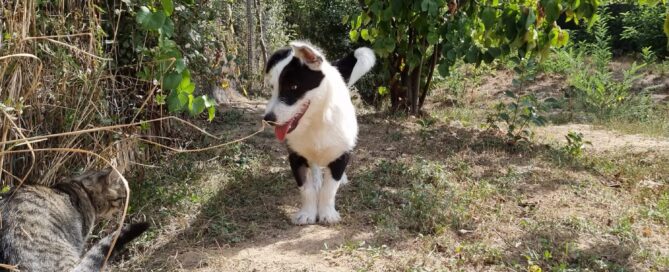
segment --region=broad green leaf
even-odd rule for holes
[[[188,102],[188,96],[175,90],[175,91],[170,92],[170,93],[167,98],[167,103],[169,112],[176,113],[174,112],[179,112],[183,111],[186,106]]]
[[[362,39],[366,41],[370,41],[369,30],[367,29],[363,29],[362,31],[361,29],[360,35]]]
[[[450,74],[449,69],[450,71],[450,64],[446,63],[447,62],[443,62],[439,64],[438,68],[439,74],[443,77],[449,76]]]
[[[502,50],[500,48],[494,47],[492,48],[488,48],[487,53],[490,54],[493,58],[497,58],[498,57],[502,54]]]
[[[161,28],[165,22],[166,16],[164,12],[151,12],[146,6],[142,6],[138,12],[136,16],[137,21],[144,29],[149,30],[157,30]]]
[[[209,107],[208,110],[208,121],[212,121],[214,119],[216,110],[215,107]]]
[[[145,6],[141,6],[137,13],[135,17],[137,23],[143,26],[144,23],[149,21],[149,17],[151,16],[152,12]]]
[[[202,96],[205,97],[205,107],[209,108],[211,107],[215,107],[217,103],[216,104],[216,100],[207,96]]]
[[[180,93],[183,92],[187,94],[192,94],[195,88],[195,85],[191,82],[190,78],[190,74],[188,71],[184,71],[182,75],[182,79],[177,88],[177,89]]]
[[[494,26],[495,22],[495,17],[496,17],[495,13],[495,9],[491,7],[485,7],[482,12],[481,15],[481,19],[487,31],[491,29]]]
[[[387,87],[383,86],[379,86],[377,90],[378,94],[382,96],[389,94],[389,91]]]
[[[176,89],[179,85],[182,80],[182,74],[175,71],[172,71],[164,77],[162,85],[163,89],[172,90]]]
[[[188,80],[186,80],[184,79],[179,85],[177,89],[179,92],[183,92],[187,94],[191,94],[194,92],[195,86],[193,83]]]
[[[163,8],[166,15],[169,16],[173,13],[174,9],[173,1],[171,0],[161,0],[161,4]]]
[[[345,25],[346,25],[346,24],[349,20],[350,16],[349,18],[349,15],[345,15],[342,19],[342,24]]]
[[[155,101],[157,105],[164,105],[166,102],[166,98],[167,96],[163,94],[159,94],[155,96]]]
[[[193,98],[192,101],[189,106],[189,112],[192,116],[196,116],[203,112],[206,107],[205,104],[206,97],[204,96],[198,96],[200,97]]]
[[[429,32],[427,36],[427,40],[430,45],[433,45],[439,42],[439,34],[434,32]]]
[[[174,33],[174,25],[171,19],[170,18],[166,18],[164,23],[160,29],[159,30],[160,34],[163,35],[164,38],[171,38]]]
[[[569,34],[567,31],[563,30],[559,31],[558,40],[557,46],[560,47],[566,46],[569,40]]]
[[[479,50],[476,46],[472,46],[468,51],[465,57],[465,61],[468,63],[477,63],[480,59],[480,54]]]
[[[542,8],[543,6],[545,16],[547,21],[550,22],[556,21],[559,17],[560,13],[559,3],[555,0],[542,0],[541,3]]]
[[[423,12],[428,11],[429,6],[430,4],[430,0],[422,0],[421,5],[421,9]]]
[[[357,42],[359,35],[358,31],[354,29],[349,32],[349,37],[351,41],[356,42]]]
[[[178,58],[175,63],[175,70],[180,73],[184,71],[186,67],[185,60],[182,58]]]

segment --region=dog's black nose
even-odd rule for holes
[[[273,113],[269,113],[264,116],[263,120],[268,122],[270,125],[274,125],[277,119],[275,114]]]

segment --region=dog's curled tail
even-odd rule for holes
[[[372,49],[366,47],[362,47],[355,50],[353,54],[338,60],[333,63],[334,65],[339,71],[349,87],[356,83],[361,77],[371,70],[371,68],[375,65],[376,59],[375,55]]]

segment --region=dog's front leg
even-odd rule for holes
[[[334,224],[339,222],[341,218],[335,207],[336,194],[340,184],[347,182],[347,177],[344,172],[349,160],[349,155],[348,152],[329,164],[326,173],[324,182],[319,193],[318,212],[319,218],[319,222],[327,224]]]
[[[293,151],[289,155],[290,166],[300,191],[302,201],[300,210],[293,216],[293,223],[299,225],[311,224],[316,223],[318,207],[318,193],[321,182],[321,178],[316,179],[315,174],[320,175],[320,170],[315,167],[311,167],[311,171],[309,171],[309,165],[306,159]]]

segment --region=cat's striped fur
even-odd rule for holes
[[[107,218],[122,209],[126,194],[123,184],[109,169],[105,171],[89,171],[80,176],[66,180],[53,187],[34,185],[23,185],[3,195],[0,204],[2,222],[0,226],[0,263],[15,265],[21,271],[76,271],[85,272],[99,271],[110,247],[112,235],[102,239],[89,250],[84,252],[85,243],[97,219],[103,217]],[[114,247],[114,251],[118,251],[125,244],[138,236],[149,227],[146,223],[128,225],[123,229]]]

